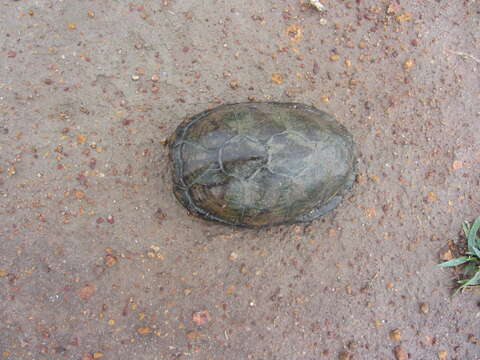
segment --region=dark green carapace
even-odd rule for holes
[[[226,224],[249,227],[260,227],[286,223],[307,222],[335,208],[340,202],[345,191],[351,187],[355,176],[355,166],[354,143],[348,131],[331,116],[313,107],[295,103],[241,103],[221,106],[198,114],[180,124],[170,142],[170,157],[173,170],[174,195],[191,212],[209,220],[215,220]]]

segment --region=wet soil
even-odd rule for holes
[[[435,267],[442,259],[457,255],[464,243],[460,233],[462,222],[480,215],[480,62],[479,1],[322,1],[328,12],[319,12],[305,1],[192,1],[93,1],[3,0],[0,11],[0,359],[284,359],[288,360],[345,359],[480,359],[480,292],[476,289],[451,297],[459,271]],[[218,104],[247,101],[300,101],[334,114],[353,134],[359,149],[359,175],[352,191],[337,209],[311,224],[284,226],[261,230],[242,230],[206,222],[188,215],[172,195],[168,159],[163,142],[183,119]]]

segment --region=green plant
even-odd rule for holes
[[[453,294],[455,295],[460,291],[470,286],[480,285],[480,237],[476,235],[480,227],[480,216],[471,224],[465,221],[463,225],[463,229],[467,242],[468,252],[467,250],[466,255],[438,264],[439,267],[451,267],[465,264],[463,275],[466,278],[458,281],[460,285]]]

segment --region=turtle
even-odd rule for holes
[[[341,201],[344,195],[352,186],[356,173],[355,145],[351,134],[331,115],[312,106],[299,103],[261,102],[247,102],[222,105],[202,112],[183,121],[176,129],[168,141],[173,183],[173,192],[178,201],[191,213],[205,219],[239,227],[258,228],[311,221],[335,208]]]

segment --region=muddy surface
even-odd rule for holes
[[[480,359],[480,313],[478,289],[450,297],[458,271],[434,266],[443,259],[455,255],[464,242],[460,235],[461,223],[480,215],[479,1],[322,1],[329,11],[322,13],[300,1],[93,1],[3,0],[0,9],[0,359],[373,359]],[[353,133],[359,149],[359,175],[352,192],[335,211],[308,225],[281,226],[267,230],[238,230],[191,217],[173,198],[166,150],[161,144],[184,118],[222,103],[248,101],[302,101],[334,114]]]

